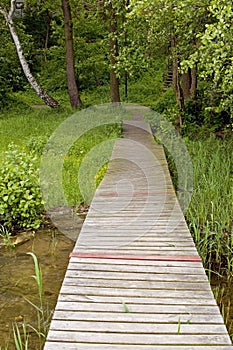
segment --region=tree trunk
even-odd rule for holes
[[[197,64],[196,67],[192,68],[191,71],[191,82],[190,93],[192,100],[194,100],[195,102],[197,95]]]
[[[179,60],[176,53],[176,38],[174,37],[172,41],[173,55],[173,74],[172,79],[173,87],[175,94],[177,103],[179,107],[180,111],[178,119],[177,118],[178,130],[182,125],[183,121],[182,120],[182,111],[184,111],[184,100],[183,91],[180,83],[179,64]]]
[[[46,93],[46,91],[39,85],[34,77],[31,72],[28,64],[24,56],[22,48],[16,31],[14,25],[12,18],[12,17],[14,10],[14,5],[15,1],[11,0],[11,8],[8,14],[5,10],[5,9],[0,8],[0,13],[2,13],[5,19],[10,31],[12,37],[15,44],[18,56],[24,73],[27,79],[31,86],[36,92],[37,94],[49,107],[54,108],[58,107],[58,102]]]
[[[181,79],[181,83],[183,94],[184,100],[186,100],[190,99],[190,95],[191,81],[191,70],[189,67],[187,72],[182,74]]]
[[[125,97],[127,100],[128,96],[128,74],[126,70],[125,73],[125,83],[124,81],[125,85]]]
[[[65,36],[66,58],[66,70],[68,90],[71,106],[75,108],[79,107],[81,105],[81,101],[76,81],[75,73],[74,60],[73,32],[72,21],[70,5],[69,0],[62,0],[62,7],[64,18],[64,32]]]
[[[186,100],[190,99],[194,100],[196,99],[197,83],[197,71],[196,67],[194,68],[189,68],[187,72],[182,75],[182,88],[184,100]]]
[[[115,69],[116,59],[118,55],[118,51],[117,30],[117,21],[112,4],[111,2],[109,6],[110,18],[110,66],[111,64],[110,73],[110,91],[111,101],[114,103],[119,103],[120,101],[119,80],[116,74]]]
[[[177,122],[179,129],[182,125],[182,116],[181,114],[183,110],[184,112],[184,101],[183,92],[180,83],[180,78],[178,70],[178,60],[176,56],[173,60],[173,87],[175,94],[177,103],[179,107],[180,111],[180,113]]]

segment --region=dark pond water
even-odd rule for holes
[[[34,266],[32,257],[26,254],[28,252],[34,252],[37,256],[43,272],[44,300],[45,304],[48,305],[48,310],[52,312],[55,306],[57,298],[66,269],[68,263],[69,255],[73,248],[74,242],[56,230],[39,231],[33,239],[13,249],[0,248],[0,349],[14,350],[12,330],[12,323],[17,322],[22,325],[23,320],[36,327],[37,316],[35,310],[26,299],[38,305],[39,303],[36,283],[32,277],[34,273]],[[223,314],[230,333],[233,333],[233,280],[225,278],[213,277],[212,282],[212,287]],[[32,332],[30,336],[30,350],[39,350],[39,345],[36,337]]]

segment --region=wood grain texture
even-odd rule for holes
[[[180,345],[173,345],[169,348],[169,346],[153,345],[152,346],[148,345],[128,345],[104,344],[98,345],[100,344],[88,344],[76,342],[77,343],[68,342],[64,342],[60,343],[56,342],[47,342],[45,346],[44,350],[123,350],[171,350],[227,350],[233,350],[231,345],[225,346],[227,345],[218,345],[210,346],[206,345],[202,346],[198,345],[190,345],[186,346]]]
[[[139,120],[124,123],[124,138],[116,141],[108,170],[96,193],[73,252],[61,289],[44,350],[215,350],[233,350],[231,342],[201,262],[174,191],[162,145],[155,144],[149,125]]]

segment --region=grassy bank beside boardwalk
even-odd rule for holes
[[[65,108],[57,110],[51,110],[47,108],[41,108],[37,106],[36,108],[16,108],[3,111],[0,116],[0,231],[6,229],[11,232],[17,232],[18,230],[31,228],[35,229],[40,227],[43,223],[43,217],[41,213],[43,210],[43,199],[40,192],[39,172],[41,156],[50,137],[58,127],[60,125],[74,115],[74,111],[69,108]],[[113,140],[119,137],[121,133],[121,121],[110,124],[105,124],[95,127],[84,133],[73,142],[65,155],[62,170],[62,184],[65,194],[66,202],[71,206],[77,206],[86,200],[80,190],[78,183],[79,169],[82,163],[85,163],[82,183],[84,184],[86,178],[91,183],[92,187],[99,183],[104,174],[106,168],[106,152],[102,149],[108,147],[108,151],[111,155],[111,148],[114,142],[108,142],[106,147],[106,141]],[[55,153],[51,150],[46,167],[52,170],[57,171],[55,163],[60,159],[60,149],[58,143],[54,149]],[[95,150],[95,168],[96,172],[91,180],[89,175],[92,171],[92,159],[88,162],[87,155],[92,152]],[[55,189],[54,196],[55,204],[60,203],[58,194]],[[64,132],[61,136],[61,144],[66,138],[69,142],[69,136]],[[79,125],[79,110],[75,116],[75,123]],[[91,118],[98,117],[95,110]],[[87,117],[86,123],[88,128],[90,122]],[[105,158],[101,159],[102,152],[105,156]]]
[[[233,272],[233,224],[232,220],[233,204],[233,151],[233,137],[229,136],[224,139],[218,139],[213,135],[201,139],[197,137],[190,139],[186,136],[186,144],[192,160],[194,173],[194,189],[192,199],[186,217],[189,226],[206,269],[210,272],[215,271],[222,273],[223,269],[231,273]],[[45,108],[29,108],[29,100],[27,104],[21,101],[13,108],[0,112],[0,163],[2,176],[5,163],[4,152],[8,152],[8,166],[5,170],[5,174],[15,167],[16,158],[20,158],[19,173],[28,175],[24,168],[35,158],[35,167],[39,167],[41,154],[50,136],[62,122],[75,112],[67,106],[56,110]],[[90,131],[77,140],[70,149],[65,160],[63,172],[64,187],[69,204],[74,206],[84,200],[77,184],[77,176],[80,165],[87,154],[99,144],[104,144],[105,141],[119,137],[121,130],[120,124],[101,126]],[[15,183],[6,178],[5,183],[0,189],[8,192],[0,195],[5,198],[0,205],[0,224],[4,224],[3,211],[7,211],[8,227],[16,224],[9,219],[9,208],[6,209],[6,203],[12,200],[13,206],[17,207],[22,206],[24,212],[23,223],[28,214],[26,206],[28,202],[34,203],[35,199],[27,192],[27,198],[24,198],[24,189],[20,188],[21,192],[19,202],[16,201],[14,193],[18,191],[17,183],[20,183],[14,174]],[[30,179],[34,195],[37,196],[39,184],[34,177]],[[101,160],[102,166],[95,180],[98,183],[104,174],[106,168]],[[35,209],[42,208],[38,202]],[[7,148],[12,142],[11,151]],[[27,183],[27,178],[24,177],[23,182]]]
[[[222,140],[212,136],[202,140],[188,141],[187,146],[192,160],[194,173],[194,188],[191,202],[188,210],[186,214],[186,218],[200,255],[207,270],[211,273],[211,271],[222,272],[225,270],[232,274],[233,270],[233,138],[232,136]]]

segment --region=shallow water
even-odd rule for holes
[[[232,340],[233,338],[233,277],[228,278],[225,276],[221,277],[214,275],[212,278],[211,282],[211,286],[219,307],[224,319],[224,321],[228,329],[229,335],[230,333]]]
[[[37,317],[35,309],[26,299],[38,305],[39,301],[36,283],[32,276],[34,272],[33,258],[25,253],[30,252],[34,252],[37,256],[43,272],[44,302],[50,312],[54,309],[67,266],[70,252],[72,251],[74,244],[72,240],[55,230],[42,230],[37,233],[33,239],[13,249],[1,248],[0,251],[0,349],[5,350],[6,345],[8,350],[15,350],[12,331],[12,323],[16,322],[21,326],[24,319],[28,323],[36,327],[37,325]],[[221,278],[214,276],[211,283],[215,295],[228,327],[230,334],[233,334],[233,279]],[[39,350],[39,346],[36,335],[32,332],[30,334],[30,350]]]
[[[74,242],[56,230],[44,230],[38,232],[33,239],[13,249],[5,248],[0,248],[0,347],[4,350],[7,344],[9,350],[15,349],[12,339],[12,323],[17,321],[20,326],[24,320],[35,327],[37,326],[37,317],[35,309],[26,299],[27,299],[39,306],[37,285],[32,276],[34,272],[33,258],[25,253],[30,252],[34,252],[38,258],[43,274],[44,300],[45,305],[48,305],[48,309],[52,312],[55,306],[57,298],[64,276],[68,262],[69,255],[73,248]],[[38,350],[39,346],[36,342],[36,338],[31,331],[31,344],[29,349]]]

